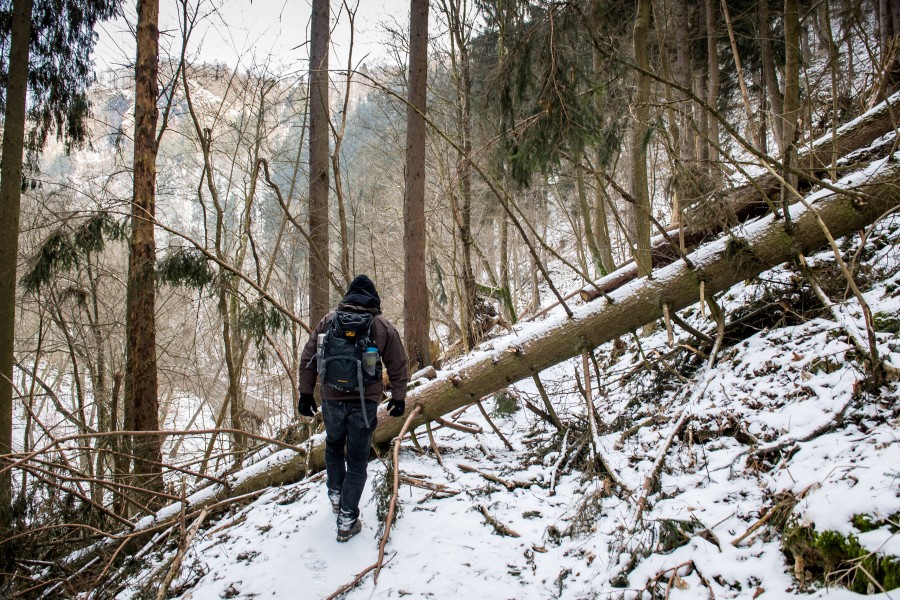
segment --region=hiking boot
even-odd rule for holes
[[[341,500],[341,494],[340,490],[333,490],[329,489],[327,493],[334,514],[339,514],[340,510]]]
[[[341,543],[348,541],[352,537],[359,533],[360,533],[362,527],[361,522],[358,518],[348,529],[338,529],[336,540]]]

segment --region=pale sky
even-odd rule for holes
[[[204,62],[221,61],[232,67],[238,64],[243,68],[274,61],[275,70],[304,70],[308,68],[308,51],[307,47],[310,0],[187,0],[194,3],[201,1],[202,14],[207,14],[192,35],[189,45],[191,59]],[[384,56],[380,23],[394,21],[403,31],[408,28],[409,0],[347,0],[351,7],[358,2],[353,62],[357,63],[367,54],[371,60]],[[132,64],[136,53],[132,29],[136,21],[135,2],[128,2],[124,8],[126,16],[98,26],[99,38],[95,52],[95,67],[98,73]],[[337,25],[332,34],[331,70],[345,68],[350,35],[349,21],[341,1],[331,0],[331,19],[333,25],[340,12]],[[174,0],[160,0],[161,51],[168,50],[174,53],[180,52],[179,3]]]

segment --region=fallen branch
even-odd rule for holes
[[[800,501],[813,491],[822,485],[817,482],[806,487],[797,495],[788,492],[786,496],[771,508],[744,533],[736,538],[730,543],[734,546],[737,547],[745,540],[751,536],[764,525],[777,516],[779,519],[787,517],[793,510],[796,505]]]
[[[432,419],[441,426],[467,433],[474,434],[479,434],[484,432],[480,427],[472,427],[459,424],[452,421],[449,421],[440,417]]]
[[[439,464],[443,467],[443,461],[440,453],[439,448],[435,440],[430,423],[430,421],[426,421],[426,427],[427,433],[431,447]]]
[[[545,412],[526,399],[524,402],[525,407],[533,413],[549,424],[555,426],[551,417]]]
[[[531,377],[540,395],[547,414],[558,431],[563,431],[563,426],[549,398],[549,396],[537,372]]]
[[[526,488],[531,486],[534,482],[522,482],[505,480],[495,475],[465,464],[459,464],[458,468],[463,471],[478,474],[488,480],[506,487],[510,492],[518,488]]]
[[[683,320],[673,311],[670,316],[672,321],[681,328],[700,340],[710,345],[714,345],[714,340],[709,336],[688,324]]]
[[[200,527],[208,514],[208,510],[204,509],[194,522],[185,538],[183,545],[179,547],[171,566],[166,575],[160,587],[156,596],[156,600],[165,600],[169,587],[179,572],[183,558],[190,546]]]
[[[643,428],[652,424],[661,424],[666,422],[670,419],[661,414],[657,414],[637,424],[622,432],[621,436],[617,441],[613,447],[617,450],[621,448],[625,440],[633,435]]]
[[[376,583],[381,570],[383,561],[385,548],[390,534],[390,529],[394,518],[399,492],[399,452],[401,441],[412,424],[413,421],[422,410],[422,406],[417,406],[409,414],[399,434],[394,442],[393,453],[393,484],[392,495],[381,541],[379,545],[379,551],[378,558],[375,564],[375,573],[374,578]]]
[[[551,496],[555,495],[555,488],[561,464],[566,457],[566,452],[568,448],[568,442],[569,430],[567,429],[564,434],[558,458],[554,464],[551,473],[551,478],[549,492]]]
[[[501,439],[509,451],[515,451],[512,445],[490,418],[483,406],[482,402],[479,399],[476,403],[480,411],[485,419],[493,430]]]
[[[405,475],[400,475],[400,482],[415,487],[443,494],[447,494],[448,496],[457,495],[461,492],[440,484],[425,481],[420,479]]]
[[[325,600],[334,600],[350,590],[356,587],[368,573],[375,569],[378,563],[373,563],[357,574],[352,581],[340,587],[334,592],[331,595],[327,596]]]
[[[636,524],[642,522],[642,515],[647,503],[650,494],[659,476],[666,455],[669,448],[674,440],[686,423],[690,414],[685,408],[679,414],[678,420],[660,449],[659,453],[646,478],[642,487],[641,495],[638,501],[635,519]]]
[[[492,526],[499,535],[517,538],[521,535],[505,525],[489,514],[486,508],[482,505],[478,505],[477,508],[485,518],[488,524]]]
[[[897,94],[870,110],[863,116],[839,128],[835,135],[829,132],[811,144],[800,149],[797,154],[795,164],[801,167],[801,182],[806,176],[813,182],[817,181],[816,174],[827,171],[833,159],[843,157],[860,148],[864,148],[894,128],[891,112],[900,99]],[[761,214],[768,209],[767,199],[780,191],[781,185],[779,178],[770,173],[759,176],[754,180],[730,192],[714,212],[730,215],[730,222],[744,222],[748,219]],[[637,265],[629,264],[581,290],[581,298],[587,302],[614,291],[637,278]],[[719,227],[719,223],[712,223],[706,214],[711,209],[701,204],[694,208],[697,214],[692,214],[690,210],[685,212],[685,242],[689,250],[702,242],[709,231]],[[662,236],[655,236],[651,242],[651,261],[654,269],[670,264],[680,258]]]

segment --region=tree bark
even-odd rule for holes
[[[404,196],[404,254],[405,266],[404,289],[404,327],[405,343],[409,359],[420,368],[432,365],[429,342],[430,308],[426,274],[425,169],[425,150],[426,132],[425,121],[427,82],[428,28],[429,0],[410,0],[410,49],[408,87],[406,165],[406,188]]]
[[[715,0],[706,0],[706,9],[707,63],[708,80],[707,85],[707,105],[717,108],[720,89],[720,83],[718,59],[718,42],[717,9]],[[719,137],[719,124],[717,119],[708,116],[708,157],[711,163],[717,163],[719,159],[718,141]]]
[[[471,86],[470,60],[465,7],[461,0],[441,0],[441,8],[446,17],[451,38],[451,52],[452,72],[456,85],[456,117],[459,134],[456,171],[458,190],[451,192],[451,202],[462,252],[461,260],[456,272],[460,286],[460,327],[463,333],[464,347],[468,350],[476,344],[478,335],[476,324],[476,282],[472,260],[473,245],[471,220],[472,212],[472,167],[471,163],[472,143]]]
[[[800,40],[801,33],[800,28],[799,4],[798,0],[785,0],[783,20],[785,46],[784,87],[782,121],[783,133],[782,160],[786,169],[793,167],[796,163],[796,143],[798,135],[798,120],[800,112],[800,59],[801,55]],[[786,174],[785,179],[792,186],[796,186],[797,179],[795,175]],[[787,191],[782,190],[782,200],[787,201]]]
[[[594,189],[592,209],[593,230],[600,257],[603,272],[608,273],[615,270],[615,262],[612,254],[611,239],[607,216],[605,194],[598,181]],[[606,9],[606,4],[604,0],[594,0],[592,7],[592,25],[595,30],[599,29],[602,18]],[[595,45],[592,58],[594,75],[599,79],[604,68],[603,63],[603,53]],[[595,167],[602,167],[601,154],[600,148],[595,148]]]
[[[155,266],[156,254],[154,230],[155,213],[156,143],[158,82],[158,0],[140,0],[138,4],[137,51],[135,76],[134,184],[131,218],[132,229],[126,314],[127,346],[126,376],[129,394],[127,401],[131,406],[136,431],[159,431],[156,349],[155,336]],[[150,489],[161,489],[161,438],[155,435],[139,436],[134,442],[134,469],[137,485]]]
[[[595,235],[592,223],[593,213],[586,187],[584,173],[584,167],[579,156],[574,166],[576,177],[576,181],[577,195],[579,203],[579,213],[584,229],[584,237],[591,256],[594,272],[605,274],[608,272],[607,268],[603,263],[603,256],[600,250],[599,244]]]
[[[635,92],[631,141],[632,154],[631,171],[632,195],[636,202],[634,209],[634,256],[640,276],[649,275],[652,268],[650,254],[650,201],[647,171],[647,153],[649,125],[649,113],[650,77],[642,72],[635,72]],[[636,65],[644,70],[649,70],[648,38],[651,13],[651,0],[639,0],[633,34],[633,45]]]
[[[887,64],[886,59],[893,31],[891,4],[891,0],[879,0],[879,28],[882,63]]]
[[[780,154],[784,153],[784,141],[783,124],[781,117],[783,110],[783,98],[781,94],[781,88],[778,82],[775,67],[771,36],[771,30],[769,19],[768,6],[766,2],[758,2],[757,7],[757,24],[760,40],[760,58],[762,63],[766,89],[768,93],[769,106],[773,132]]]
[[[2,154],[0,161],[0,455],[12,453],[13,373],[16,309],[16,293],[19,223],[22,186],[27,87],[33,0],[13,0],[10,49],[8,60],[9,69],[6,87],[6,102],[3,131]],[[12,489],[11,470],[0,475],[0,531],[11,525],[11,499]]]
[[[329,80],[328,63],[330,25],[329,20],[330,11],[329,0],[313,0],[312,8],[309,87],[310,139],[309,159],[310,163],[309,200],[309,232],[311,245],[309,259],[310,323],[315,325],[330,309],[329,250],[329,215],[328,211],[329,189]]]
[[[691,167],[696,158],[694,142],[697,130],[693,118],[693,104],[685,92],[677,91],[677,95],[679,108],[678,112],[680,124],[679,128],[681,133],[677,149],[678,163],[675,191],[673,197],[671,223],[676,224],[682,223],[682,208],[690,204],[697,194]],[[676,50],[676,62],[675,75],[677,83],[686,90],[692,90],[692,73],[688,35],[690,29],[689,6],[687,0],[677,0],[674,4],[674,15]]]

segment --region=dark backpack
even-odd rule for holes
[[[373,319],[373,314],[336,311],[320,344],[318,371],[324,385],[332,389],[343,392],[352,392],[359,391],[362,399],[365,386],[382,380],[382,368],[381,361],[376,359],[374,367],[364,368],[363,355],[367,349],[376,347],[370,336]]]

